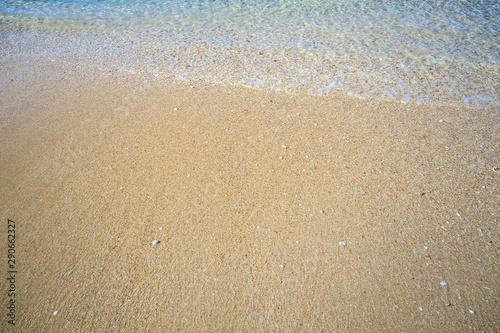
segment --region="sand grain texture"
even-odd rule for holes
[[[0,214],[3,224],[9,218],[17,222],[18,287],[16,331],[282,331],[327,332],[394,331],[499,331],[499,239],[500,175],[492,169],[500,165],[499,109],[479,110],[279,94],[234,87],[163,85],[143,82],[137,77],[118,78],[84,71],[68,63],[19,58],[4,58],[0,67]],[[3,331],[10,329],[4,317],[0,322]],[[7,283],[2,283],[0,293],[6,296]],[[6,254],[5,233],[0,252]]]

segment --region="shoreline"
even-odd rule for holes
[[[155,84],[197,84],[204,81],[208,85],[230,86],[234,85],[259,90],[298,95],[308,95],[324,98],[357,98],[409,104],[430,105],[480,109],[500,107],[498,73],[494,64],[472,62],[468,64],[449,61],[426,64],[427,60],[409,67],[402,61],[401,66],[373,64],[365,68],[366,63],[349,63],[349,54],[363,56],[365,52],[355,51],[348,52],[335,61],[331,58],[309,58],[298,50],[289,50],[293,55],[282,49],[245,47],[241,49],[235,46],[227,45],[221,49],[213,49],[205,39],[196,47],[186,46],[183,34],[179,32],[175,39],[171,40],[137,32],[128,32],[121,36],[117,31],[85,30],[63,30],[44,28],[23,30],[19,28],[7,27],[1,33],[0,43],[5,58],[15,56],[64,61],[70,64],[84,64],[97,74],[116,78],[137,75]],[[380,68],[391,67],[391,73],[388,78]]]
[[[18,288],[18,329],[61,331],[107,330],[264,331],[416,331],[499,330],[498,314],[499,292],[499,174],[492,169],[499,166],[499,108],[479,109],[402,104],[350,98],[327,98],[259,91],[238,87],[143,84],[137,75],[125,79],[105,77],[78,68],[78,64],[33,60],[29,64],[13,61],[0,68],[0,186],[2,220],[17,222]],[[7,254],[5,239],[0,251]],[[7,320],[2,320],[0,327],[8,328]]]

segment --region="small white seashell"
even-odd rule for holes
[[[54,311],[53,314],[54,316],[58,314],[58,311]]]
[[[158,240],[156,240],[151,243],[154,245],[156,245],[160,243],[160,241]]]
[[[345,246],[348,244],[346,242],[342,241],[338,243],[340,244],[338,245]]]
[[[443,281],[444,282],[439,283],[444,286],[448,286],[449,284],[447,282]]]

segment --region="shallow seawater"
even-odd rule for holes
[[[41,56],[57,56],[69,59],[87,60],[104,69],[145,73],[160,79],[173,79],[187,81],[204,80],[210,82],[321,95],[341,93],[359,97],[443,105],[458,105],[483,108],[500,106],[500,0],[317,0],[247,1],[111,0],[89,1],[80,0],[0,1],[0,43],[2,56],[31,51]]]

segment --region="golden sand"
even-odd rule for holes
[[[166,85],[142,82],[136,77],[122,78],[82,71],[65,63],[19,59],[1,62],[0,77],[0,214],[3,226],[1,245],[3,276],[7,275],[7,218],[16,222],[16,327],[7,323],[7,281],[1,282],[2,306],[1,329],[23,332],[135,331],[282,332],[455,331],[500,331],[500,282],[499,269],[500,175],[494,168],[500,167],[500,109],[481,110],[391,103],[335,97],[293,96],[234,87]]]

